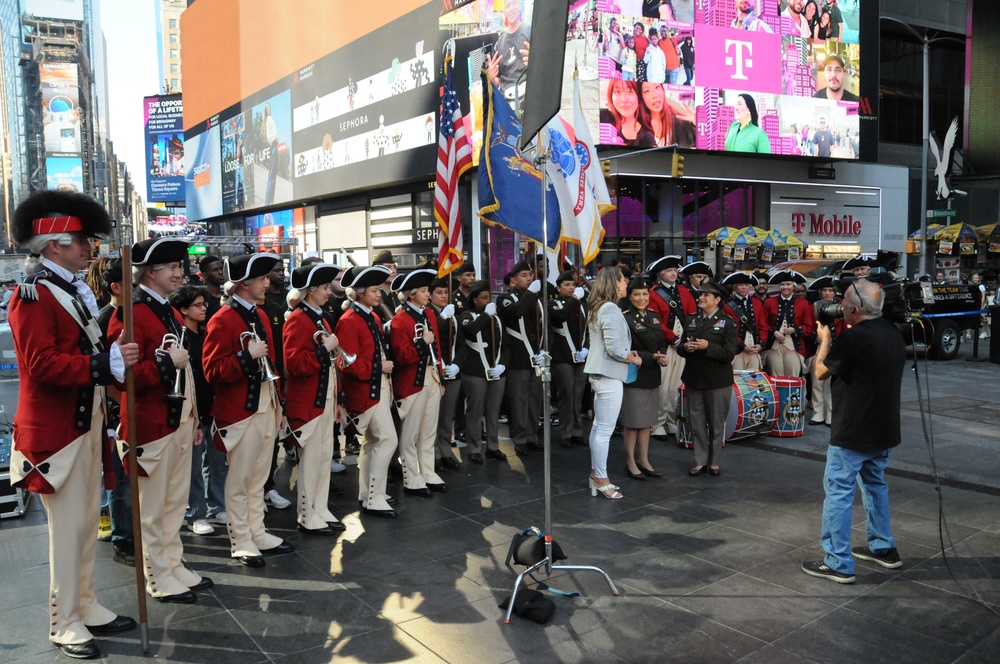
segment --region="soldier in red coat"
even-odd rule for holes
[[[443,394],[441,355],[436,317],[428,306],[430,299],[429,285],[436,279],[436,270],[418,269],[395,278],[391,288],[400,294],[401,308],[391,320],[389,340],[394,363],[393,385],[401,427],[399,442],[399,452],[403,472],[404,492],[429,497],[432,492],[442,492],[448,489],[434,469],[434,450],[441,399]]]
[[[286,390],[285,410],[292,443],[299,448],[297,491],[297,513],[298,529],[306,534],[331,536],[346,528],[330,511],[328,505],[333,444],[332,434],[334,422],[342,419],[343,411],[337,403],[337,372],[333,354],[339,343],[324,315],[323,309],[331,295],[331,284],[341,270],[335,265],[320,263],[298,268],[292,272],[291,286],[305,296],[287,318],[283,330],[283,344]]]
[[[358,460],[359,474],[359,501],[363,514],[394,519],[398,514],[391,508],[395,501],[386,494],[386,486],[388,467],[397,446],[397,435],[391,412],[393,398],[390,380],[394,366],[382,328],[383,322],[375,312],[383,298],[380,287],[391,275],[390,269],[382,266],[355,266],[348,270],[341,281],[352,304],[337,323],[336,333],[343,350],[357,359],[343,371],[345,405],[349,417],[364,440]]]
[[[232,294],[220,311],[209,321],[203,348],[203,361],[206,380],[215,387],[213,439],[218,449],[226,451],[229,467],[225,488],[227,524],[231,542],[231,556],[249,567],[262,567],[266,563],[261,554],[287,553],[293,546],[265,530],[263,487],[269,473],[274,443],[282,416],[277,380],[274,374],[275,353],[270,323],[255,303],[263,300],[268,286],[268,274],[280,258],[273,254],[251,254],[224,260],[224,268],[228,281],[233,283]]]
[[[765,366],[768,374],[778,376],[799,376],[804,370],[806,350],[806,341],[815,331],[815,322],[811,307],[805,299],[794,297],[795,283],[805,284],[806,278],[792,269],[774,274],[770,281],[779,284],[779,294],[768,298],[764,305],[768,334],[764,347],[768,348],[765,358]]]
[[[733,361],[733,370],[761,371],[763,364],[763,340],[766,339],[768,330],[762,301],[753,296],[752,289],[760,282],[752,273],[740,271],[731,273],[721,283],[732,288],[731,296],[724,307],[724,312],[739,324],[737,353]]]
[[[85,195],[56,191],[41,191],[28,198],[15,210],[11,238],[32,253],[25,266],[26,276],[9,303],[9,318],[20,379],[19,405],[15,418],[10,472],[12,484],[40,494],[47,513],[50,582],[49,609],[49,637],[68,657],[86,659],[102,656],[94,637],[132,629],[136,624],[132,618],[117,615],[97,602],[94,580],[96,541],[94,533],[99,521],[102,451],[105,434],[105,386],[124,379],[125,372],[138,358],[138,345],[115,343],[105,348],[97,322],[98,306],[92,290],[76,275],[86,269],[93,255],[89,238],[111,234],[111,221],[102,206]]]
[[[182,319],[166,298],[183,283],[183,261],[187,255],[188,242],[165,237],[143,241],[133,245],[133,281],[138,283],[133,299],[133,333],[140,352],[134,372],[134,398],[137,412],[141,414],[141,425],[135,427],[137,440],[124,440],[128,430],[128,412],[123,408],[118,446],[124,462],[128,444],[137,444],[138,483],[141,514],[142,546],[147,592],[160,602],[191,603],[197,601],[194,591],[210,588],[213,581],[183,567],[183,544],[180,536],[190,489],[192,445],[202,445],[202,432],[198,424],[194,378],[188,352],[183,346],[184,325]],[[108,340],[116,340],[124,331],[120,307],[119,314],[111,319],[108,330]],[[134,471],[125,462],[125,470],[130,473]]]
[[[677,398],[685,361],[676,351],[681,339],[687,319],[697,313],[697,303],[688,288],[678,283],[678,270],[681,265],[681,256],[669,255],[656,260],[646,268],[655,285],[650,291],[649,306],[659,317],[667,347],[668,364],[661,368],[661,374],[659,398],[660,408],[652,436],[664,441],[670,435],[676,435],[677,423]]]

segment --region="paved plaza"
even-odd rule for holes
[[[802,438],[760,438],[729,444],[722,455],[722,477],[687,477],[693,453],[655,440],[651,460],[665,478],[636,481],[625,478],[621,438],[612,439],[609,472],[626,497],[618,502],[591,496],[587,488],[588,450],[553,448],[553,533],[573,564],[602,565],[622,592],[614,598],[601,576],[591,573],[555,574],[549,581],[555,588],[582,593],[578,599],[549,594],[557,608],[546,626],[515,618],[506,626],[497,604],[509,595],[514,577],[502,566],[513,533],[543,522],[542,453],[519,460],[507,440],[501,445],[511,458],[443,473],[451,491],[428,498],[404,497],[400,480],[389,486],[399,500],[399,519],[385,520],[358,516],[355,469],[334,477],[345,492],[331,501],[348,530],[337,539],[310,538],[295,531],[294,509],[268,513],[269,528],[296,546],[293,553],[269,558],[264,569],[250,569],[230,562],[225,534],[200,538],[184,530],[188,565],[216,582],[194,605],[166,605],[149,600],[150,652],[160,662],[477,662],[733,662],[777,664],[804,662],[878,662],[990,664],[1000,661],[1000,616],[969,597],[974,594],[995,608],[1000,604],[1000,365],[968,361],[970,350],[964,347],[958,360],[918,367],[923,387],[929,386],[936,465],[944,484],[940,494],[932,481],[931,453],[924,442],[912,367],[908,359],[903,396],[904,444],[893,452],[889,479],[894,531],[904,564],[898,571],[859,561],[855,585],[840,585],[803,575],[799,564],[823,557],[819,542],[825,426],[807,427]],[[34,499],[27,517],[0,522],[0,662],[67,662],[47,639],[48,539],[41,502]],[[97,583],[101,602],[119,613],[137,616],[133,569],[112,561],[111,544],[98,544]],[[137,631],[99,640],[107,660],[118,662],[143,661]],[[283,462],[277,477],[285,497],[293,497],[296,466]],[[864,517],[857,498],[854,545],[864,545]],[[946,538],[953,544],[942,557],[938,499],[943,500]]]

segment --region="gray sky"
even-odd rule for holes
[[[156,40],[156,19],[153,0],[100,0],[102,28],[107,42],[107,61],[110,110],[110,133],[118,159],[126,163],[137,191],[146,199],[146,185],[142,101],[144,96],[154,95],[159,93],[159,79]]]

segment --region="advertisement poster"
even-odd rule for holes
[[[148,167],[147,186],[147,198],[149,202],[184,203],[184,138],[182,129],[183,109],[180,95],[144,97],[144,123],[146,134],[146,159]]]
[[[78,69],[76,64],[51,62],[39,64],[41,87],[45,152],[49,154],[80,154],[82,150],[82,129],[80,125]]]
[[[257,105],[253,106],[249,114],[250,126],[245,128],[244,137],[250,163],[245,163],[246,175],[253,181],[250,190],[253,194],[252,207],[268,206],[293,200],[291,169],[292,149],[291,93],[286,90]]]
[[[83,192],[84,188],[82,160],[78,157],[46,157],[46,165],[47,189],[78,192]]]
[[[222,121],[220,125],[222,170],[222,209],[225,214],[238,212],[252,206],[254,178],[252,176],[255,152],[251,147],[252,142],[245,130],[248,123],[246,119],[248,114],[240,112]],[[248,172],[251,177],[247,177]]]
[[[184,189],[188,217],[194,220],[199,220],[222,215],[222,170],[219,133],[219,125],[210,121],[207,128],[194,136],[188,135],[185,140],[185,164]]]

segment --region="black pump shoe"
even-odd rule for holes
[[[663,477],[662,473],[656,471],[645,467],[637,463],[637,467],[644,476],[652,478],[661,478]]]
[[[641,471],[637,473],[633,474],[626,465],[625,473],[628,477],[632,479],[639,480],[645,480],[645,475]]]

